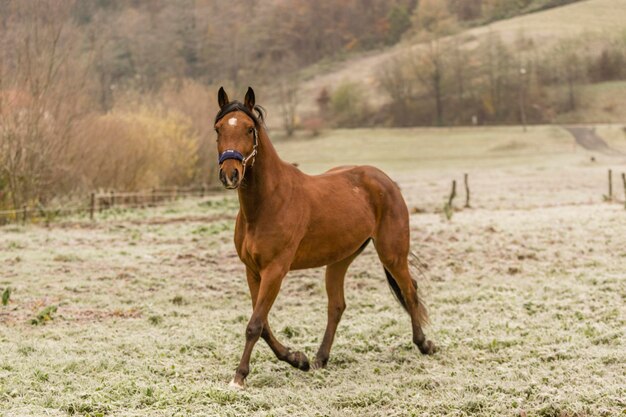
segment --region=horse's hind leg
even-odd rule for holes
[[[405,264],[395,266],[385,265],[385,272],[389,274],[396,283],[400,290],[400,294],[395,294],[404,301],[403,306],[410,315],[412,324],[413,341],[423,354],[435,354],[436,348],[433,342],[426,339],[422,327],[427,321],[427,314],[424,306],[419,298],[417,293],[416,282],[412,278],[409,271],[407,261]],[[397,291],[390,282],[393,291]]]
[[[389,283],[396,296],[402,305],[410,315],[412,324],[413,341],[423,354],[431,354],[435,352],[436,348],[432,341],[426,339],[422,327],[428,320],[426,310],[418,296],[416,282],[411,276],[408,265],[408,251],[409,241],[408,236],[389,236],[379,236],[375,243],[376,249],[385,269]]]
[[[345,275],[349,266],[352,262],[365,248],[369,242],[368,239],[353,255],[339,262],[327,266],[326,271],[325,282],[328,299],[328,317],[326,330],[320,347],[317,353],[315,361],[313,365],[314,368],[324,368],[327,364],[337,328],[343,313],[346,307],[344,295],[344,285]]]
[[[294,352],[280,343],[273,334],[269,325],[268,319],[266,319],[263,324],[263,329],[261,335],[278,359],[284,361],[297,368],[306,371],[310,368],[308,357],[301,352]],[[247,279],[251,295],[253,307],[255,307],[260,284],[260,279],[254,272],[247,268]]]

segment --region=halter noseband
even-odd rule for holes
[[[258,118],[246,107],[241,103],[237,101],[234,101],[223,107],[217,115],[215,120],[215,124],[227,114],[236,111],[242,111],[254,121],[255,125],[253,132],[253,150],[248,156],[244,157],[243,154],[236,150],[228,149],[221,153],[218,158],[218,163],[220,167],[227,160],[232,159],[240,161],[243,166],[243,171],[242,178],[245,174],[245,170],[248,162],[252,159],[250,166],[253,166],[255,162],[255,158],[257,154],[258,142],[258,132],[256,127],[258,124]]]
[[[253,150],[248,156],[244,157],[239,151],[230,149],[226,150],[219,155],[218,160],[219,167],[227,160],[232,159],[240,161],[245,169],[248,161],[252,158],[252,162],[250,166],[253,166],[255,161],[255,157],[257,153],[258,143],[257,136],[257,130],[258,129],[254,128],[253,135],[254,142],[253,143]]]

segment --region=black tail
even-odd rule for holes
[[[410,314],[408,307],[404,298],[401,290],[396,281],[389,271],[385,268],[384,268],[387,280],[392,292],[397,300],[407,312]],[[413,286],[416,290],[418,311],[418,320],[420,325],[424,325],[428,323],[428,316],[427,311],[419,294],[417,283],[415,279],[411,279]]]
[[[400,288],[395,280],[389,271],[385,267],[384,269],[389,286],[393,294],[397,301],[401,304],[404,309],[408,312],[408,308],[405,301]],[[415,280],[414,282],[415,286],[416,284]]]

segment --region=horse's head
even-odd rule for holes
[[[252,88],[248,88],[243,104],[237,101],[230,102],[222,86],[218,93],[218,101],[220,108],[215,120],[215,129],[217,133],[217,144],[219,159],[219,179],[227,189],[235,189],[239,187],[245,174],[247,166],[252,166],[257,152],[259,119],[261,116],[261,112],[255,104],[255,95]]]

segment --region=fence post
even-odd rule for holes
[[[201,187],[201,192],[200,197],[203,198],[204,198],[206,189],[204,182]]]
[[[95,211],[96,207],[96,194],[93,192],[92,191],[90,198],[90,207],[89,211],[90,215],[90,220],[94,220]]]
[[[453,199],[456,197],[456,180],[453,180],[452,183],[452,188],[450,196],[449,195],[448,205],[452,208]]]
[[[27,217],[27,206],[24,204],[22,207],[22,224],[24,225],[26,223]]]
[[[608,171],[608,201],[611,202],[612,200],[612,171],[610,168]]]
[[[110,208],[113,208],[115,205],[115,191],[111,190],[113,191],[110,191]]]
[[[622,173],[621,178],[622,176],[623,185],[624,189],[625,203],[625,209],[626,207],[626,174],[624,173]]]
[[[468,179],[468,175],[466,172],[464,175],[464,180],[466,195],[465,208],[470,208],[470,192]]]

